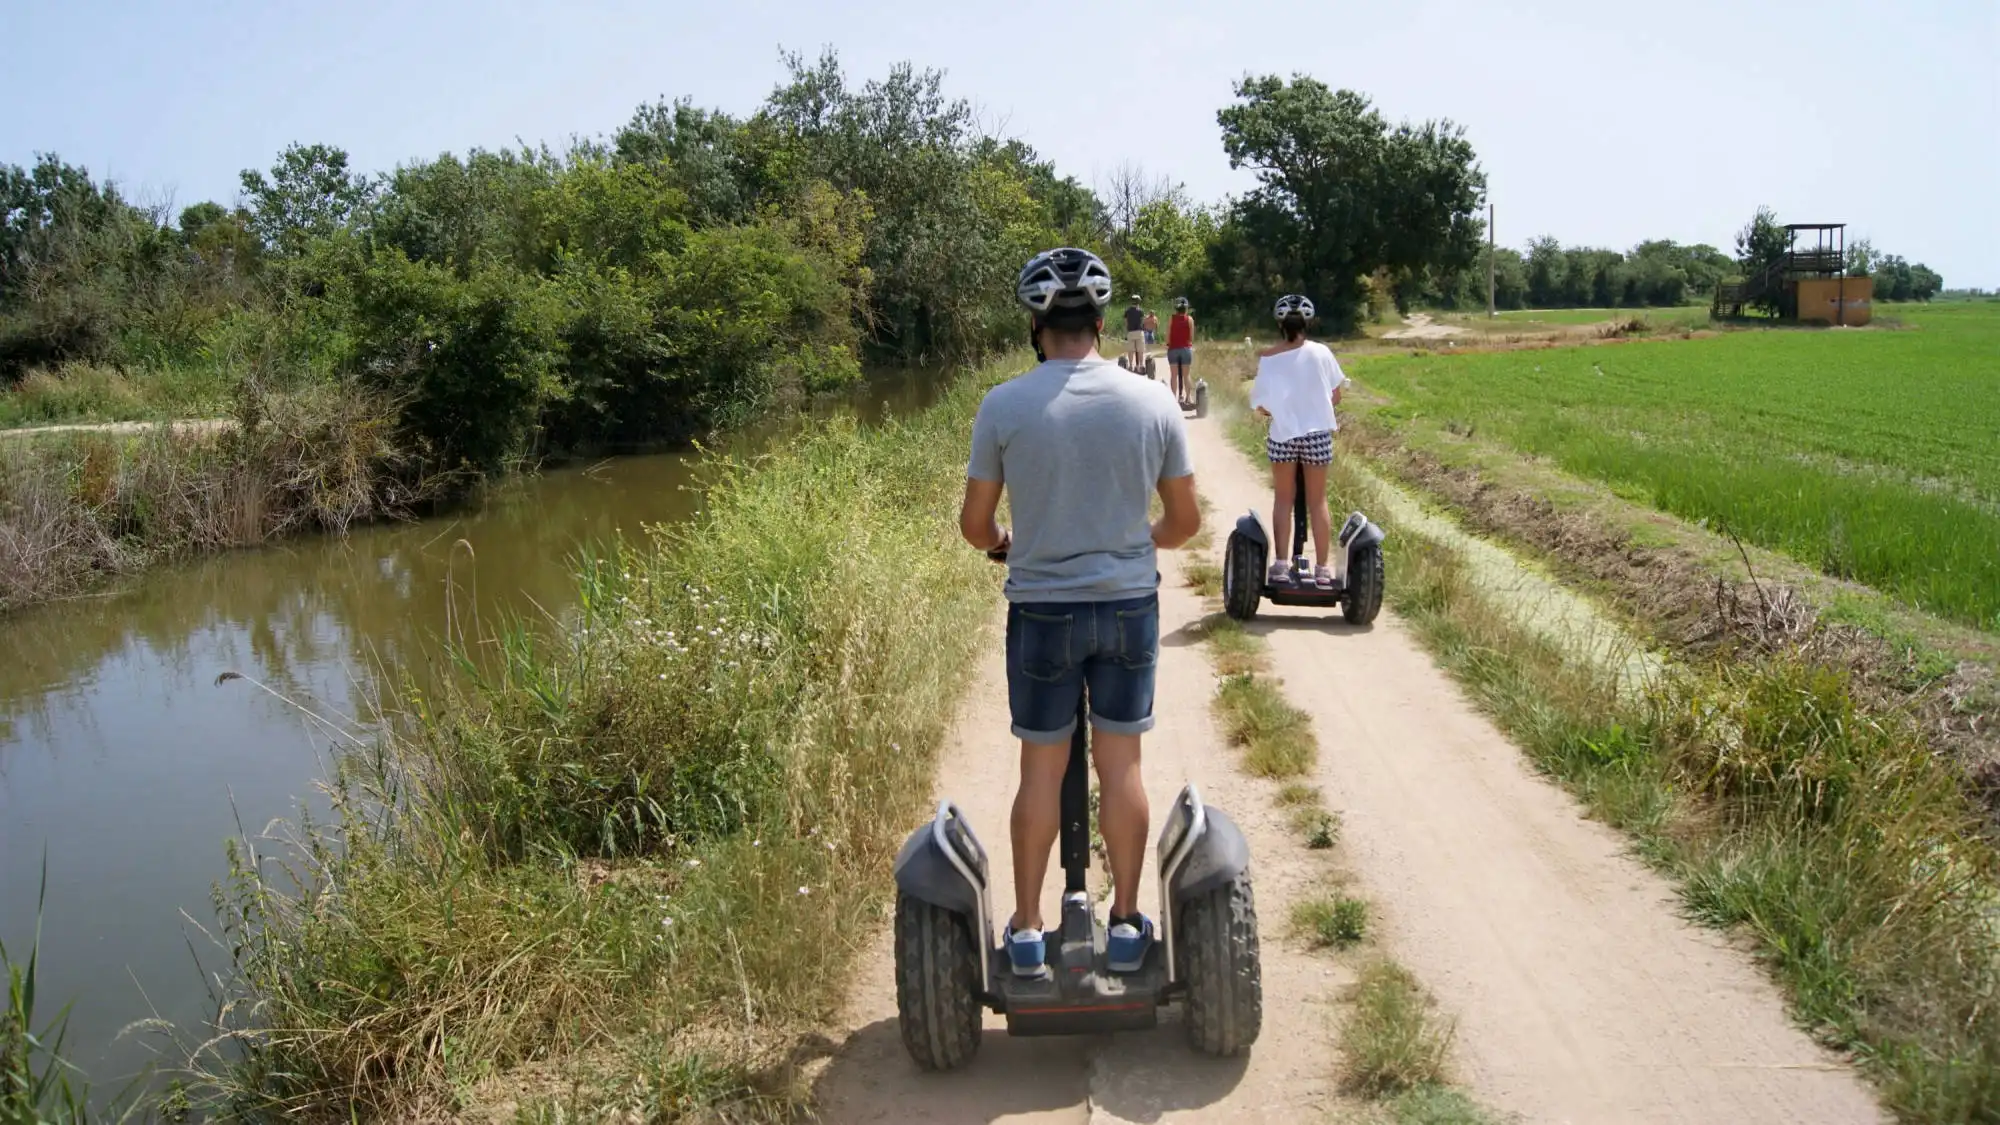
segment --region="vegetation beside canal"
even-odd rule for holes
[[[514,1104],[535,1116],[627,1109],[653,1120],[720,1105],[778,1110],[802,1097],[795,1075],[812,1050],[807,1033],[834,1015],[854,953],[880,922],[888,862],[928,792],[937,750],[996,599],[1001,573],[957,540],[954,520],[971,420],[984,389],[1026,362],[1016,355],[958,383],[935,409],[867,432],[841,422],[751,464],[724,463],[698,517],[580,564],[580,608],[571,621],[518,623],[490,637],[462,637],[466,687],[410,698],[402,734],[346,757],[336,821],[306,826],[288,878],[244,840],[221,903],[237,961],[236,1036],[204,1058],[210,1074],[192,1095],[236,1108],[383,1117]]]

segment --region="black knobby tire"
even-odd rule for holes
[[[1232,532],[1227,542],[1224,563],[1224,610],[1230,618],[1240,621],[1249,621],[1255,617],[1260,603],[1264,563],[1260,552],[1253,541],[1239,533]]]
[[[1198,419],[1206,418],[1208,414],[1208,391],[1206,386],[1196,388],[1194,395],[1194,412]]]
[[[984,1018],[980,1001],[979,960],[963,916],[910,896],[898,894],[895,928],[895,971],[899,1022],[902,1039],[912,1058],[925,1070],[950,1070],[972,1060],[980,1043]]]
[[[1157,357],[1148,357],[1144,362],[1144,373],[1149,378],[1157,378]]]
[[[1255,905],[1247,871],[1220,887],[1183,903],[1177,923],[1176,954],[1187,989],[1186,1026],[1191,1046],[1212,1056],[1241,1055],[1255,1042],[1261,1029],[1261,978]]]
[[[1380,543],[1369,543],[1355,548],[1349,559],[1347,575],[1348,595],[1343,599],[1342,608],[1343,616],[1349,624],[1364,626],[1372,623],[1380,609],[1385,581],[1385,569]]]

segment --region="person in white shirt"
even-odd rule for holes
[[[1270,421],[1266,444],[1275,494],[1271,531],[1275,542],[1268,582],[1279,584],[1291,582],[1289,542],[1299,470],[1303,466],[1304,486],[1316,562],[1313,580],[1321,588],[1331,588],[1334,579],[1329,567],[1331,521],[1326,492],[1327,471],[1332,459],[1332,439],[1338,427],[1335,411],[1347,378],[1329,348],[1305,337],[1314,313],[1312,302],[1302,295],[1288,294],[1278,300],[1275,310],[1285,341],[1259,352],[1258,370],[1251,391],[1251,404],[1256,413]]]

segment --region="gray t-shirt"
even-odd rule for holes
[[[1150,529],[1149,502],[1160,481],[1190,475],[1193,471],[1182,412],[1166,384],[1133,376],[1113,362],[1100,358],[1049,361],[987,392],[975,420],[968,476],[1004,484],[1013,522],[1006,595],[1012,602],[1093,602],[1141,596],[1157,590],[1159,578]]]

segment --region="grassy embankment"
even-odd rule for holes
[[[1901,1120],[1924,1123],[1990,1121],[2000,1110],[2000,1018],[1990,1002],[2000,982],[2000,942],[1989,923],[2000,866],[1954,766],[1934,754],[1911,716],[1860,697],[1849,666],[1826,660],[1825,626],[1807,622],[1790,632],[1742,628],[1678,648],[1682,659],[1643,693],[1621,691],[1617,670],[1583,662],[1483,593],[1463,556],[1448,543],[1410,528],[1394,528],[1388,542],[1389,602],[1468,692],[1543,770],[1570,788],[1597,817],[1634,835],[1641,855],[1677,881],[1688,912],[1708,924],[1746,935],[1789,996],[1796,1019],[1824,1042],[1853,1051]],[[1381,482],[1348,460],[1335,464],[1339,504],[1364,507]],[[1223,380],[1233,436],[1246,451],[1259,448],[1258,434],[1234,403],[1236,387]],[[1637,350],[1623,346],[1575,352],[1586,367]],[[1536,352],[1456,362],[1527,361],[1566,353]],[[1357,364],[1359,389],[1374,394],[1373,366]],[[1248,358],[1218,356],[1246,378]]]
[[[964,380],[932,411],[870,432],[836,422],[751,465],[723,466],[697,519],[581,565],[579,614],[561,627],[521,626],[495,638],[499,669],[441,697],[411,697],[404,733],[347,759],[337,823],[306,826],[296,886],[240,851],[233,882],[221,895],[228,943],[238,949],[236,990],[244,1060],[230,1064],[212,1051],[197,1096],[280,1111],[385,1117],[517,1107],[526,1121],[630,1111],[652,1121],[727,1106],[739,1113],[782,1115],[805,1101],[797,1070],[817,1050],[809,1033],[833,1017],[856,953],[880,925],[888,861],[929,791],[936,750],[998,594],[999,572],[957,541],[954,520],[971,417],[986,385],[1021,366],[1011,359]]]

